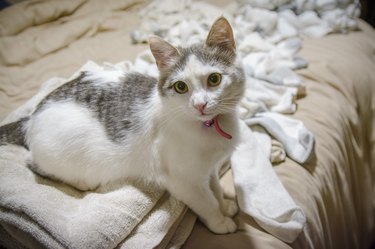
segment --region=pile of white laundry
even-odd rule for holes
[[[245,96],[241,103],[242,132],[246,142],[240,145],[232,157],[231,163],[237,195],[237,201],[242,211],[253,217],[262,228],[282,240],[288,242],[294,241],[303,229],[306,219],[302,209],[295,204],[273,170],[271,162],[279,162],[284,160],[286,155],[302,164],[308,160],[313,150],[314,135],[306,129],[302,122],[283,115],[295,113],[297,107],[295,101],[297,96],[306,94],[303,81],[293,70],[307,67],[308,61],[296,55],[301,47],[305,37],[318,38],[334,32],[348,32],[357,28],[356,20],[360,13],[359,0],[250,0],[231,3],[224,7],[218,7],[207,3],[188,0],[164,0],[153,2],[140,11],[142,22],[140,27],[131,34],[134,43],[146,43],[150,34],[155,34],[161,36],[175,46],[184,46],[199,42],[203,42],[214,20],[221,16],[227,17],[233,28],[238,54],[241,58],[246,75],[247,87]],[[157,77],[158,73],[153,57],[148,50],[138,56],[134,63],[121,65],[128,70],[134,70]],[[273,146],[271,136],[278,141],[277,146]]]
[[[192,43],[201,42],[205,39],[209,29],[215,19],[222,15],[226,17],[232,25],[236,41],[237,51],[242,60],[247,75],[253,87],[256,86],[256,94],[247,94],[245,107],[250,113],[242,114],[247,117],[253,114],[254,109],[261,108],[282,113],[293,113],[297,110],[294,101],[296,94],[303,93],[302,79],[293,72],[293,70],[307,67],[307,61],[295,55],[302,46],[302,37],[309,37],[318,38],[333,32],[346,32],[357,28],[356,19],[359,15],[359,0],[352,1],[348,0],[253,0],[243,1],[239,3],[233,2],[222,8],[204,2],[165,0],[167,1],[154,1],[140,12],[143,21],[139,29],[132,32],[132,38],[135,43],[143,43],[147,41],[150,34],[160,35],[174,45],[181,45],[185,46]],[[134,69],[154,76],[158,74],[151,53],[147,51],[137,58]],[[257,103],[257,108],[253,106],[249,109],[248,101]],[[274,84],[272,86],[262,84],[265,82]],[[264,97],[267,90],[271,93]],[[279,88],[280,85],[288,87]]]
[[[198,42],[203,42],[214,20],[223,15],[229,20],[232,25],[236,41],[237,52],[241,58],[247,77],[247,88],[245,96],[241,103],[241,117],[250,125],[261,124],[279,140],[285,145],[287,154],[293,159],[301,163],[305,162],[308,158],[307,152],[311,151],[312,141],[305,145],[307,151],[301,154],[291,153],[283,134],[277,132],[286,132],[287,128],[268,129],[275,124],[286,124],[301,127],[298,122],[285,122],[286,117],[282,117],[276,113],[293,114],[297,108],[295,101],[297,96],[306,94],[303,81],[293,70],[307,67],[308,61],[296,55],[302,45],[302,41],[304,37],[318,38],[334,32],[346,32],[357,29],[357,19],[360,13],[359,0],[252,0],[232,2],[222,8],[208,3],[189,0],[165,0],[161,1],[154,1],[139,12],[142,22],[140,28],[132,33],[132,38],[135,43],[143,43],[147,41],[150,34],[155,34],[163,37],[175,46],[192,44]],[[138,56],[131,68],[134,70],[154,76],[159,76],[153,57],[149,51],[145,51]],[[263,114],[267,112],[273,112],[273,115]],[[257,115],[257,119],[249,120]],[[303,141],[307,141],[305,133]]]

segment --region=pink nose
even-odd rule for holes
[[[205,104],[197,104],[193,106],[203,115],[204,114],[204,110],[207,104],[208,103],[203,103]]]

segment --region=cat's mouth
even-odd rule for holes
[[[221,129],[219,122],[218,116],[215,116],[215,117],[209,120],[203,122],[203,125],[208,128],[212,127],[213,126],[218,133],[220,135],[227,139],[232,139],[232,136]]]
[[[198,116],[198,120],[203,121],[201,122],[205,122],[213,119],[218,115],[216,114],[210,114],[204,113],[206,114],[202,114]]]
[[[232,136],[226,132],[221,129],[219,119],[219,114],[212,114],[205,112],[203,109],[198,111],[200,111],[200,114],[198,118],[206,128],[214,127],[218,134],[227,139],[232,139]]]

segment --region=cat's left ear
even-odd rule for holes
[[[233,33],[233,31],[227,19],[222,16],[218,19],[213,24],[206,40],[206,46],[211,47],[218,47],[225,50],[229,50],[233,52],[235,52],[236,46],[235,48],[235,43]]]
[[[179,56],[179,53],[177,49],[169,43],[162,39],[161,37],[153,35],[154,36],[150,36],[149,41],[150,48],[153,55],[156,61],[157,66],[160,71],[162,71],[169,66],[175,61],[176,61]]]

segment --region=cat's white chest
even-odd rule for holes
[[[227,160],[231,154],[236,144],[238,131],[237,124],[234,120],[226,120],[222,122],[222,128],[233,134],[233,139],[228,139],[222,136],[216,131],[214,127],[207,127],[202,123],[197,123],[195,124],[182,122],[177,124],[161,134],[159,139],[161,162],[161,168],[168,174],[204,174],[212,171],[212,168],[219,166]]]

